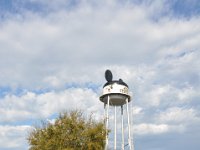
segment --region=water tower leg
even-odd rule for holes
[[[130,118],[131,124],[130,122],[131,126],[131,129],[130,127],[131,132],[131,136],[132,138],[131,142],[132,146],[132,150],[134,150],[134,141],[133,136],[134,138],[133,133],[133,114],[132,110],[133,106],[132,108],[132,102],[130,102],[130,108],[131,112],[130,110],[131,120]]]
[[[110,97],[108,96],[107,106],[106,113],[106,139],[105,150],[108,150],[108,132],[109,118],[109,109],[110,101]]]
[[[128,99],[126,99],[127,109],[127,113],[128,127],[128,142],[130,149],[131,150],[132,150],[132,146],[131,137],[131,133],[130,128],[131,130],[130,125],[129,111],[128,100]]]
[[[104,124],[106,127],[106,103],[104,103],[104,117],[103,115],[104,119],[103,117]]]
[[[117,128],[116,115],[116,105],[115,108],[115,112],[114,116],[115,114],[114,119],[114,123],[115,127],[114,132],[114,150],[116,150],[116,147],[117,143],[116,145],[117,139]]]
[[[123,105],[121,105],[121,132],[122,136],[121,134],[122,140],[122,144],[121,147],[122,145],[121,149],[124,150],[124,128],[123,123],[124,125],[123,116]]]

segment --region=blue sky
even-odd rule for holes
[[[82,0],[76,0],[58,1],[54,6],[50,4],[54,2],[48,2],[46,1],[42,2],[35,0],[30,0],[26,1],[22,0],[1,0],[0,4],[1,12],[6,13],[21,13],[25,10],[31,11],[35,13],[48,13],[51,11],[56,11],[61,9],[70,10],[80,5],[81,1]],[[200,2],[197,0],[174,0],[164,1],[166,0],[162,1],[162,2],[167,10],[165,13],[169,14],[169,11],[173,13],[173,16],[184,17],[189,17],[189,18],[200,13],[200,8],[199,10]],[[129,4],[140,5],[150,5],[156,1],[148,0],[130,0],[118,1],[116,0],[116,2],[121,4],[121,5],[129,3]],[[102,4],[105,2],[101,2],[101,3],[90,0],[91,1],[86,1],[88,2],[94,6],[98,6],[98,4]],[[61,5],[64,4],[66,5]]]
[[[76,108],[84,109],[86,114],[93,112],[96,118],[101,118],[103,114],[103,106],[98,99],[102,91],[102,87],[105,82],[104,71],[108,68],[112,70],[115,79],[122,78],[129,86],[133,96],[133,122],[135,149],[148,150],[170,150],[185,149],[198,150],[200,146],[198,139],[200,139],[200,93],[200,62],[199,58],[200,40],[200,2],[196,0],[145,0],[141,1],[137,0],[103,0],[99,1],[89,0],[59,0],[55,1],[39,0],[0,0],[0,7],[0,122],[0,150],[24,150],[28,149],[26,138],[28,133],[35,124],[42,119],[53,120],[59,112]]]

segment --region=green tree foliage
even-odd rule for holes
[[[37,127],[33,129],[30,133],[28,137],[28,142],[30,146],[29,150],[99,150],[103,149],[105,145],[105,141],[106,129],[105,129],[103,121],[101,122],[94,121],[94,120],[91,115],[88,120],[84,117],[82,112],[80,111],[70,111],[72,112],[67,112],[62,114],[56,119],[55,123],[43,123],[42,127]]]

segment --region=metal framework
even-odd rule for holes
[[[129,111],[129,106],[128,97],[126,100],[126,110],[127,118],[128,134],[128,143],[129,144],[125,145],[125,141],[124,136],[125,138],[124,131],[124,112],[123,105],[119,106],[121,107],[121,149],[124,150],[125,146],[128,146],[129,148],[129,150],[134,150],[134,147],[132,142],[132,138],[131,124],[132,126],[130,117],[131,113]],[[109,128],[109,113],[110,101],[110,97],[108,94],[107,103],[108,104],[104,103],[104,112],[106,131],[106,139],[105,150],[108,150],[109,148],[109,141],[108,132],[107,132]],[[117,106],[113,106],[114,108],[114,150],[117,150]]]

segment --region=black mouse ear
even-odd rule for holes
[[[121,79],[119,79],[119,83],[123,83],[123,80]]]
[[[113,77],[112,72],[110,70],[106,70],[105,73],[105,79],[109,82],[111,82]]]

